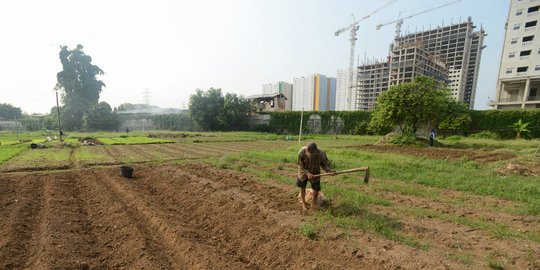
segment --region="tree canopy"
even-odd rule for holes
[[[374,131],[379,131],[388,127],[398,127],[404,134],[414,134],[419,123],[425,122],[425,123],[438,121],[447,114],[447,110],[449,106],[453,101],[450,95],[450,91],[439,82],[432,78],[428,77],[417,77],[413,81],[392,86],[378,97],[377,102],[377,106],[372,115],[370,125],[370,129]]]
[[[10,104],[4,103],[0,103],[0,117],[7,119],[12,119],[19,118],[22,116],[22,112],[21,109]]]
[[[62,91],[63,114],[62,115],[64,128],[72,130],[83,128],[83,118],[90,114],[94,110],[98,109],[98,104],[99,96],[106,84],[97,78],[105,73],[97,66],[92,64],[92,58],[84,53],[82,45],[77,45],[75,49],[70,50],[65,46],[61,46],[59,56],[63,69],[57,73],[57,82],[56,89]]]
[[[196,93],[190,96],[189,110],[192,118],[203,130],[239,130],[245,128],[247,125],[247,115],[254,111],[249,101],[244,98],[244,97],[228,93],[224,97],[221,90],[222,89],[211,88],[205,92],[199,89],[196,90]]]
[[[97,108],[93,110],[89,113],[84,116],[83,121],[85,127],[91,130],[96,130],[113,131],[117,129],[119,125],[119,121],[118,117],[112,110],[111,106],[107,102],[101,101],[103,102],[99,102]]]

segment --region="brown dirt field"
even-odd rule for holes
[[[434,218],[420,218],[393,212],[385,206],[370,206],[372,211],[389,215],[400,215],[405,233],[430,244],[430,249],[424,251],[359,230],[345,230],[326,225],[315,240],[308,240],[298,232],[298,227],[305,222],[317,221],[317,215],[301,213],[296,201],[297,190],[291,186],[269,181],[261,181],[254,176],[229,170],[223,170],[207,164],[191,163],[179,165],[135,165],[135,179],[121,178],[118,167],[84,169],[46,173],[20,173],[0,174],[0,269],[480,269],[488,269],[485,257],[502,255],[513,262],[506,265],[510,269],[538,269],[540,248],[538,242],[492,237],[484,232]],[[413,197],[385,194],[386,198],[403,203],[403,209],[412,206],[467,214],[467,207],[452,206]],[[505,222],[516,217],[512,215],[480,212],[474,215],[484,215],[496,222]],[[527,221],[530,229],[539,225],[540,220],[512,221],[508,224],[524,230]]]
[[[515,155],[508,153],[504,153],[488,151],[482,151],[477,149],[473,150],[455,149],[433,147],[431,148],[424,147],[385,145],[362,145],[353,147],[358,150],[372,151],[386,153],[397,153],[416,156],[420,156],[435,159],[446,159],[453,160],[466,158],[467,160],[485,163],[512,159],[516,157]]]

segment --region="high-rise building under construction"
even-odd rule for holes
[[[481,27],[477,32],[470,16],[467,21],[440,27],[431,30],[419,32],[402,36],[397,39],[397,43],[409,43],[419,41],[423,43],[425,50],[446,64],[448,71],[448,85],[452,92],[453,97],[457,100],[467,103],[470,109],[473,109],[482,50],[484,48],[483,41],[485,34],[485,30]]]
[[[360,110],[370,110],[376,106],[376,98],[383,91],[387,90],[389,86],[410,81],[418,76],[430,76],[440,80],[445,80],[452,91],[452,95],[456,100],[464,102],[473,108],[482,49],[484,48],[483,41],[485,34],[483,29],[476,31],[470,16],[467,21],[409,34],[398,36],[390,47],[390,54],[386,61],[378,61],[366,64],[358,67],[358,85],[356,108]]]

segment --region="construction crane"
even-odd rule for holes
[[[363,17],[357,21],[355,19],[353,13],[352,16],[353,21],[350,25],[336,31],[334,36],[338,36],[344,32],[350,30],[350,41],[351,45],[349,63],[349,82],[347,94],[347,104],[350,104],[350,98],[353,85],[352,86],[353,81],[354,59],[355,43],[357,39],[356,36],[357,31],[359,27],[358,23],[370,17],[392,3],[398,0],[390,0],[385,4],[374,11]]]
[[[396,36],[396,40],[400,37],[401,31],[401,27],[403,23],[403,20],[406,19],[425,13],[444,7],[461,1],[463,0],[455,0],[442,5],[437,6],[408,16],[391,21],[377,25],[375,29],[380,31],[381,27],[391,24],[396,23],[396,31],[395,29]]]

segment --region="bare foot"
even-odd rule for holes
[[[311,204],[311,209],[315,210],[319,210],[321,208],[316,204]]]
[[[298,200],[301,206],[303,211],[307,211],[308,210],[307,206],[309,205],[305,202],[301,202],[303,201],[299,199],[300,200]]]

